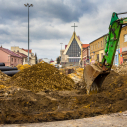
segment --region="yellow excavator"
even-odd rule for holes
[[[84,67],[83,78],[84,80],[86,85],[87,93],[87,94],[91,94],[96,93],[101,89],[102,84],[104,80],[110,72],[111,71],[111,67],[112,67],[115,54],[116,50],[118,44],[121,31],[123,25],[127,25],[127,16],[126,18],[122,18],[120,19],[119,20],[118,15],[122,14],[126,14],[127,12],[121,13],[117,13],[113,12],[110,23],[109,27],[109,31],[108,38],[106,44],[105,51],[105,55],[103,57],[102,62],[98,62],[92,65],[86,65],[85,69]]]

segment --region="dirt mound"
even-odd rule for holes
[[[117,73],[119,73],[119,75],[126,76],[127,76],[127,62],[125,62],[123,63],[117,67],[118,66],[113,66],[112,69]]]
[[[105,114],[110,113],[121,112],[127,110],[127,81],[126,77],[118,75],[118,74],[113,71],[111,71],[111,72],[106,78],[102,85],[102,89],[99,93],[91,95],[87,95],[86,92],[85,88],[84,88],[80,90],[76,90],[66,91],[67,90],[62,91],[58,90],[48,91],[41,91],[37,93],[33,93],[32,91],[23,89],[18,87],[7,87],[0,90],[0,123],[25,123],[32,122],[53,121],[59,120],[74,119],[86,117],[93,117],[93,116]],[[17,73],[14,78],[9,82],[14,83],[12,81],[19,77],[18,75],[19,75],[24,78],[24,79],[23,83],[27,86],[28,81],[27,80],[31,78],[27,74],[27,72],[32,71],[30,72],[34,74],[32,70],[40,71],[37,69],[38,64],[31,70],[32,67],[23,70],[26,72],[19,74]],[[46,77],[50,77],[50,74],[54,74],[53,72],[49,72],[45,71],[45,75],[49,75]],[[42,66],[47,66],[46,62],[45,64],[40,64],[39,67]],[[56,69],[55,74],[56,72],[57,75],[58,71],[56,68],[52,68],[52,66],[49,68]],[[16,79],[16,83],[21,80],[22,81],[23,80]],[[38,75],[35,71],[35,73],[37,77],[38,80]],[[27,78],[22,76],[26,74]],[[57,83],[58,81],[60,79],[57,79]],[[34,79],[34,75],[32,78]],[[25,83],[25,81],[27,82],[26,84]],[[59,73],[58,76],[60,76]],[[34,85],[35,81],[33,84]]]
[[[22,70],[26,68],[31,67],[31,66],[27,64],[21,65],[23,64],[18,64],[16,67],[19,69],[17,70]]]
[[[47,63],[43,62],[32,66],[22,70],[16,74],[9,80],[6,83],[17,86],[30,90],[36,92],[43,90],[72,90],[74,86],[74,81],[70,78],[63,74],[60,74],[59,70],[53,66]]]
[[[5,81],[11,78],[11,77],[7,75],[2,72],[1,71],[0,69],[0,81]]]

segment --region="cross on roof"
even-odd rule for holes
[[[75,26],[75,23],[74,24],[74,26],[70,26],[73,27],[74,27],[74,33],[75,31],[75,27],[77,27],[79,26]]]

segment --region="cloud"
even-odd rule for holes
[[[65,46],[70,40],[74,30],[71,26],[75,23],[77,27],[76,28],[76,34],[80,36],[82,43],[87,44],[105,34],[108,33],[108,29],[112,13],[115,12],[126,12],[126,5],[127,5],[125,0],[108,0],[104,1],[100,0],[42,0],[12,0],[14,1],[6,0],[0,0],[1,7],[0,10],[0,45],[2,44],[4,48],[10,49],[13,45],[23,48],[28,49],[28,8],[23,5],[26,3],[33,4],[34,6],[29,8],[29,19],[30,49],[35,53],[37,53],[38,57],[43,58],[52,58],[54,59],[60,55],[60,51],[61,47],[60,43],[63,43],[62,47],[64,48]],[[127,17],[127,15],[121,15],[118,17]]]

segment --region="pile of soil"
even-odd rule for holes
[[[70,78],[63,74],[60,74],[60,71],[58,69],[51,65],[47,63],[43,62],[44,63],[39,63],[32,66],[24,69],[17,73],[9,80],[5,83],[17,86],[30,90],[34,92],[37,92],[43,90],[70,90],[74,89],[74,81]]]
[[[78,67],[80,68],[76,68],[74,69],[75,71],[73,73],[69,74],[68,75],[69,78],[70,76],[71,80],[72,78],[75,83],[79,83],[82,82],[83,78],[82,80],[83,76],[83,70],[85,69]]]
[[[18,64],[16,67],[19,69],[17,70],[22,70],[26,68],[31,67],[31,66],[27,64],[21,65],[23,64]]]
[[[2,72],[1,71],[0,69],[0,81],[5,81],[11,78],[11,77],[7,75]]]
[[[127,76],[127,62],[123,62],[121,65],[117,66],[113,66],[112,69],[117,73],[120,75],[125,76]]]
[[[84,88],[80,90],[62,91],[58,90],[48,91],[42,91],[35,93],[29,90],[23,89],[19,87],[15,87],[15,86],[0,90],[0,123],[24,123],[33,122],[52,121],[61,120],[74,119],[87,117],[91,117],[104,114],[110,113],[121,112],[127,110],[127,81],[126,77],[118,75],[118,74],[113,71],[111,71],[111,72],[106,78],[102,85],[102,89],[99,93],[90,95],[87,95],[86,92],[85,88]],[[3,97],[1,96],[4,95]]]

